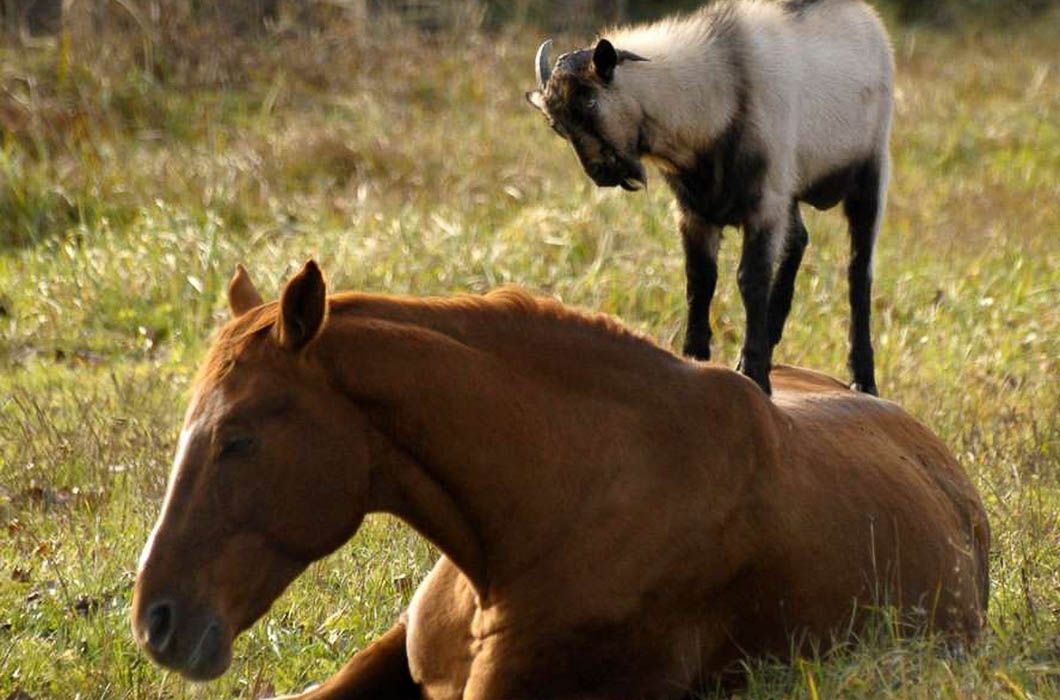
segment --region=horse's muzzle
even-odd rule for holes
[[[217,614],[209,610],[193,610],[190,606],[182,605],[172,598],[163,598],[158,600],[136,605],[133,614],[133,626],[136,639],[152,659],[164,666],[179,672],[183,676],[192,680],[211,680],[223,674],[231,663],[231,640],[225,625]]]

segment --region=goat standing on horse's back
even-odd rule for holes
[[[888,145],[892,112],[893,56],[887,35],[876,13],[861,0],[792,0],[782,4],[744,0],[714,3],[689,16],[606,32],[594,47],[566,53],[549,67],[550,40],[540,47],[535,65],[539,86],[526,97],[573,146],[587,174],[599,185],[641,190],[646,180],[642,159],[656,163],[676,196],[686,263],[689,314],[684,354],[698,359],[710,359],[710,306],[717,280],[717,255],[723,226],[739,226],[745,231],[738,281],[748,320],[739,366],[768,393],[773,348],[781,338],[808,235],[799,211],[799,201],[824,210],[842,202],[850,226],[851,256],[848,272],[851,315],[849,362],[855,389],[877,394],[870,329],[871,267],[889,170]]]

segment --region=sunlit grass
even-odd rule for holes
[[[197,688],[155,668],[135,648],[127,626],[132,570],[159,506],[189,381],[212,331],[227,314],[222,291],[235,262],[244,261],[268,297],[307,256],[317,257],[335,288],[421,294],[477,292],[510,282],[618,317],[668,347],[679,348],[684,322],[683,268],[667,190],[658,176],[638,195],[595,189],[570,152],[523,102],[532,78],[533,33],[422,38],[396,27],[378,35],[338,23],[311,38],[271,36],[250,57],[197,63],[157,50],[154,74],[144,74],[142,55],[118,46],[0,47],[0,607],[0,696],[47,698],[251,697],[296,689],[329,675],[399,614],[409,596],[399,576],[419,580],[434,556],[422,540],[394,520],[374,517],[350,544],[308,572],[236,646],[234,667],[221,682]],[[1055,14],[1030,27],[940,35],[920,30],[895,31],[899,76],[892,191],[877,254],[874,327],[881,390],[941,434],[983,493],[994,531],[990,628],[983,645],[962,655],[937,654],[929,644],[882,634],[823,658],[750,665],[745,697],[1054,697],[1060,694],[1060,199],[1060,101]],[[837,213],[806,213],[812,239],[778,360],[846,376],[846,235]],[[742,338],[742,309],[734,281],[740,236],[732,231],[723,245],[719,291],[713,310],[718,361],[732,365]]]

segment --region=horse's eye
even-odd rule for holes
[[[244,436],[239,436],[227,439],[223,442],[219,457],[221,459],[238,455],[249,451],[253,446],[255,442],[254,437]]]

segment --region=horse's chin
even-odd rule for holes
[[[182,667],[175,669],[186,679],[194,681],[207,681],[216,679],[225,673],[231,664],[232,656],[232,643],[229,635],[224,631],[219,623],[215,621],[208,625],[202,632],[195,646]]]

